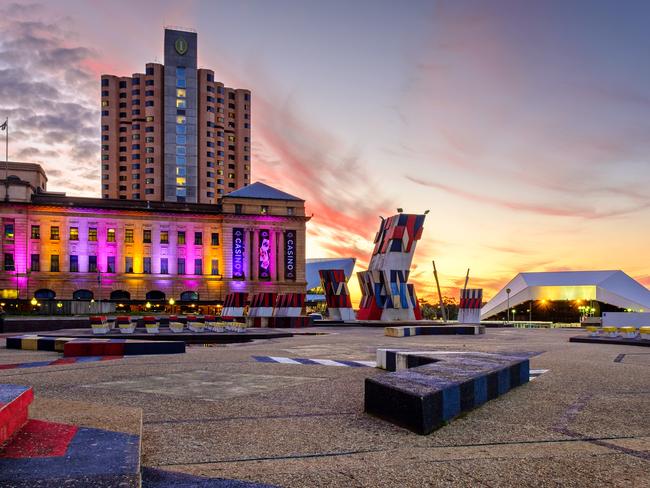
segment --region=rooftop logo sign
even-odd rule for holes
[[[176,51],[179,55],[185,55],[188,49],[188,42],[182,37],[180,37],[175,40],[175,42],[174,46]]]

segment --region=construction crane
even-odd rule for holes
[[[433,267],[433,271],[439,297],[439,300],[442,317],[444,322],[448,321],[447,320],[446,308],[445,308],[442,295],[436,268],[435,261],[432,261]]]

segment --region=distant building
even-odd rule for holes
[[[637,312],[650,311],[650,290],[620,270],[602,271],[531,272],[518,274],[481,309],[481,319],[505,319],[510,306],[510,320],[539,320],[559,322],[577,322],[581,316],[599,316],[604,312],[632,310]]]
[[[136,200],[216,204],[219,198],[250,183],[251,172],[251,94],[249,90],[226,87],[214,78],[214,71],[197,67],[197,33],[184,30],[164,29],[164,64],[148,63],[144,73],[136,73],[131,76],[102,75],[101,80],[101,192],[102,198]]]
[[[144,303],[165,304],[170,300],[204,306],[220,304],[229,292],[238,291],[249,292],[304,293],[306,285],[305,268],[305,225],[309,218],[305,216],[304,201],[259,182],[228,194],[217,204],[198,204],[73,197],[45,191],[47,179],[41,167],[35,164],[9,163],[9,177],[0,181],[0,256],[2,260],[0,278],[0,297],[3,302],[24,306],[33,298],[50,303],[62,301],[68,310],[70,302],[102,301],[116,305],[143,307]]]

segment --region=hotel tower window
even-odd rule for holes
[[[88,241],[92,242],[96,242],[97,240],[97,228],[95,227],[89,227],[88,232]]]
[[[70,227],[69,238],[69,240],[79,241],[79,231],[78,227]]]
[[[160,243],[163,244],[168,244],[169,242],[169,232],[167,231],[161,231],[160,234]]]
[[[59,235],[59,227],[57,226],[51,226],[50,229],[50,240],[59,240],[60,236]]]
[[[40,226],[38,225],[32,225],[31,228],[31,239],[40,239]]]
[[[151,230],[149,229],[144,229],[143,232],[143,243],[151,243]]]
[[[13,223],[9,223],[4,225],[4,235],[5,239],[10,240],[14,240],[15,234],[14,229],[14,225]]]
[[[109,228],[107,231],[107,242],[115,242],[116,240],[116,236],[115,229],[113,228]]]
[[[186,243],[185,235],[185,231],[178,231],[177,236],[177,244],[181,245]]]
[[[134,241],[134,231],[132,228],[128,228],[126,229],[125,230],[125,243],[133,243]]]
[[[211,245],[214,246],[218,246],[219,244],[219,234],[217,233],[211,233]]]

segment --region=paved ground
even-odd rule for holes
[[[143,409],[143,466],[158,470],[295,487],[332,486],[358,487],[403,486],[650,486],[650,350],[628,346],[568,343],[569,337],[580,333],[575,330],[488,329],[484,336],[426,336],[399,339],[384,337],[382,329],[317,328],[300,330],[319,334],[214,347],[191,346],[185,355],[136,357],[103,362],[0,371],[0,382],[33,385],[41,410],[58,402],[99,403],[104,407],[90,415],[86,406],[78,412],[92,418],[93,425],[109,428],[123,409],[133,418],[133,407]],[[252,356],[372,360],[377,346],[510,352],[535,351],[542,353],[531,360],[531,368],[550,370],[534,381],[482,406],[430,435],[419,436],[363,413],[363,382],[365,377],[387,373],[367,367],[344,367],[256,362]],[[3,350],[0,338],[0,364],[45,360],[58,357],[56,353]],[[77,410],[70,408],[62,416],[74,423]]]

